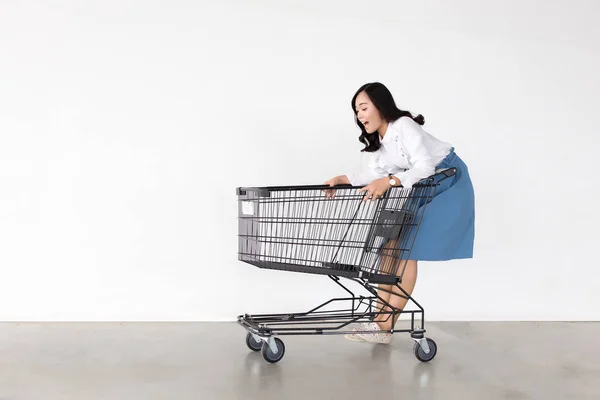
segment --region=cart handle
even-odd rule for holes
[[[258,192],[259,197],[268,197],[270,192],[297,190],[306,190],[347,189],[359,189],[364,187],[365,185],[355,186],[347,184],[333,186],[325,185],[308,185],[286,186],[247,187],[238,187],[236,190],[238,196],[247,194],[246,192],[251,191]],[[456,174],[456,168],[449,168],[437,172],[429,177],[424,179],[420,182],[413,185],[413,187],[422,187],[431,186],[433,181],[436,185],[443,180]]]

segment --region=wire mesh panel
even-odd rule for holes
[[[359,187],[336,187],[335,198],[326,198],[323,186],[238,188],[239,224],[239,259],[259,267],[337,276],[373,278],[386,276],[396,278],[400,261],[408,257],[411,245],[426,204],[431,196],[435,185],[429,180],[409,188],[390,188],[382,199],[364,201],[364,194],[359,192]]]

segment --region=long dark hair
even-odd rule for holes
[[[356,99],[359,94],[364,91],[368,96],[373,104],[379,111],[383,119],[389,123],[395,121],[404,116],[409,117],[422,126],[425,121],[421,113],[414,118],[410,112],[402,110],[397,107],[390,91],[382,83],[376,82],[368,83],[359,88],[353,97],[351,106],[355,115],[355,120],[358,126],[362,130],[358,140],[366,146],[360,152],[376,152],[381,146],[379,133],[368,134],[365,128],[358,119],[355,104]]]

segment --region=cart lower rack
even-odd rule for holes
[[[402,278],[422,216],[440,181],[454,175],[457,171],[452,168],[437,173],[408,189],[401,187],[390,188],[381,199],[364,201],[364,194],[359,192],[360,187],[343,185],[332,188],[328,186],[306,186],[238,188],[238,257],[240,261],[262,268],[322,275],[326,275],[347,294],[343,297],[333,298],[306,312],[296,313],[252,315],[246,314],[238,316],[238,323],[247,330],[246,343],[252,351],[261,351],[266,361],[273,363],[280,361],[285,353],[285,345],[279,336],[368,333],[350,330],[353,324],[385,319],[392,328],[401,314],[409,316],[410,328],[381,330],[385,333],[408,332],[415,341],[414,350],[416,358],[424,362],[432,360],[437,352],[437,344],[431,339],[425,338],[424,309],[401,286]],[[383,292],[402,297],[414,305],[415,310],[397,309],[382,297]],[[342,283],[342,278],[354,283],[367,292],[363,295],[357,295]],[[324,190],[335,190],[335,196],[327,198]]]

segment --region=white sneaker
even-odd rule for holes
[[[358,336],[360,335],[355,333],[351,333],[349,334],[345,334],[344,337],[349,340],[352,341],[362,342],[365,341],[362,337]],[[354,328],[353,330],[354,332],[358,331],[358,329]]]
[[[359,328],[354,328],[353,327],[352,332],[361,332],[368,331],[373,329],[372,325],[371,324],[373,323],[361,323]],[[345,338],[352,341],[365,341],[365,339],[361,337],[359,333],[350,333],[352,334],[348,334],[344,335]]]
[[[354,333],[345,335],[345,338],[352,341],[364,341],[372,343],[385,344],[391,343],[392,337],[392,333],[381,332],[380,333],[381,329],[377,323],[373,322],[369,323],[361,323],[361,329],[353,329],[354,332],[363,331],[373,331],[368,333]]]

